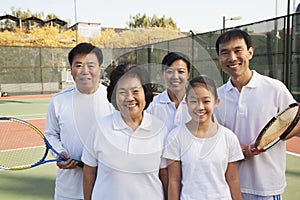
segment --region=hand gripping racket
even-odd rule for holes
[[[9,117],[0,117],[0,169],[11,170],[20,170],[32,168],[46,163],[53,162],[58,162],[67,160],[63,155],[59,153],[53,148],[40,130],[33,125],[27,122],[20,119]],[[60,159],[50,159],[46,160],[49,150],[53,151]],[[82,168],[83,163],[79,161],[78,166]]]
[[[261,131],[255,142],[254,147],[255,148],[260,151],[265,151],[270,148],[276,144],[281,140],[282,140],[288,136],[290,132],[291,132],[298,122],[300,118],[300,107],[299,103],[292,103],[294,104],[290,104],[288,108],[287,108],[269,121]]]

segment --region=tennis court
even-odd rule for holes
[[[10,171],[0,170],[0,199],[4,199],[15,200],[19,199],[26,200],[47,200],[53,199],[55,177],[56,171],[56,165],[52,163],[26,170],[16,171]],[[25,120],[34,120],[30,122],[41,130],[43,130],[47,109],[51,95],[44,95],[40,96],[0,97],[0,116],[7,116],[19,118]],[[287,144],[289,153],[287,155],[287,168],[286,172],[287,180],[287,186],[282,199],[289,200],[300,200],[300,191],[298,187],[300,184],[300,156],[299,158],[300,150],[300,137],[291,139]]]

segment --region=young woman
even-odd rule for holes
[[[186,87],[188,80],[190,76],[190,68],[191,66],[189,58],[184,54],[180,52],[170,52],[162,59],[162,69],[161,69],[164,81],[166,85],[166,90],[154,97],[153,101],[150,105],[146,111],[156,116],[160,119],[164,121],[169,131],[182,123],[187,122],[190,118],[188,114],[185,99]]]
[[[192,119],[186,123],[174,129],[168,137],[166,147],[163,156],[168,159],[168,173],[169,177],[168,192],[168,197],[170,200],[187,199],[241,199],[241,195],[237,167],[236,161],[244,159],[237,137],[230,130],[218,124],[213,122],[212,118],[214,109],[219,103],[214,82],[206,76],[200,76],[191,80],[186,92],[186,100],[189,113]]]
[[[161,159],[164,142],[167,130],[162,121],[150,114],[144,111],[148,106],[153,98],[149,75],[143,68],[129,65],[120,65],[112,71],[108,88],[108,100],[113,104],[117,111],[110,115],[99,120],[97,132],[92,133],[85,147],[82,159],[85,164],[83,171],[84,199],[107,199],[114,200],[125,199],[136,200],[145,199],[164,200],[163,183],[158,174],[166,169],[167,165]]]

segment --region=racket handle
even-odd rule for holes
[[[84,164],[83,162],[75,159],[72,160],[79,162],[77,164],[78,168],[79,167],[83,168]],[[64,160],[61,161],[67,161],[68,159],[62,154],[58,155]]]
[[[78,162],[77,166],[81,168],[83,168],[84,164],[82,161],[78,161]]]
[[[83,162],[75,159],[71,159],[78,162],[77,165],[79,167],[83,168],[84,164]],[[60,155],[60,156],[63,160],[60,161],[67,161],[68,159],[64,156],[61,154]]]
[[[78,167],[83,168],[84,164],[83,162],[78,160],[72,159],[73,160],[78,162],[77,165]],[[57,162],[64,162],[67,160],[57,160]]]
[[[254,147],[255,148],[251,148],[251,152],[256,153],[266,152],[265,151],[264,149],[258,149]]]

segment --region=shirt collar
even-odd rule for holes
[[[122,117],[120,112],[118,111],[117,111],[113,113],[113,128],[117,130],[127,129],[128,127],[126,123],[124,121]],[[143,114],[143,118],[141,123],[139,127],[137,128],[142,129],[149,131],[151,131],[153,127],[152,126],[152,119],[149,113],[148,113],[144,111]]]
[[[159,98],[160,103],[168,103],[166,104],[171,103],[171,101],[168,95],[167,90],[166,90],[162,92],[160,96],[160,100]]]
[[[159,102],[163,104],[172,104],[173,102],[171,101],[167,92],[167,90],[163,91],[160,95],[160,97]],[[185,97],[187,96],[185,95],[183,99],[180,103],[186,104]]]
[[[246,86],[243,87],[253,88],[256,88],[258,85],[259,78],[259,74],[254,70],[250,70],[254,73],[253,74],[250,80]],[[230,77],[226,84],[226,91],[229,91],[235,88],[232,84],[231,79]]]

